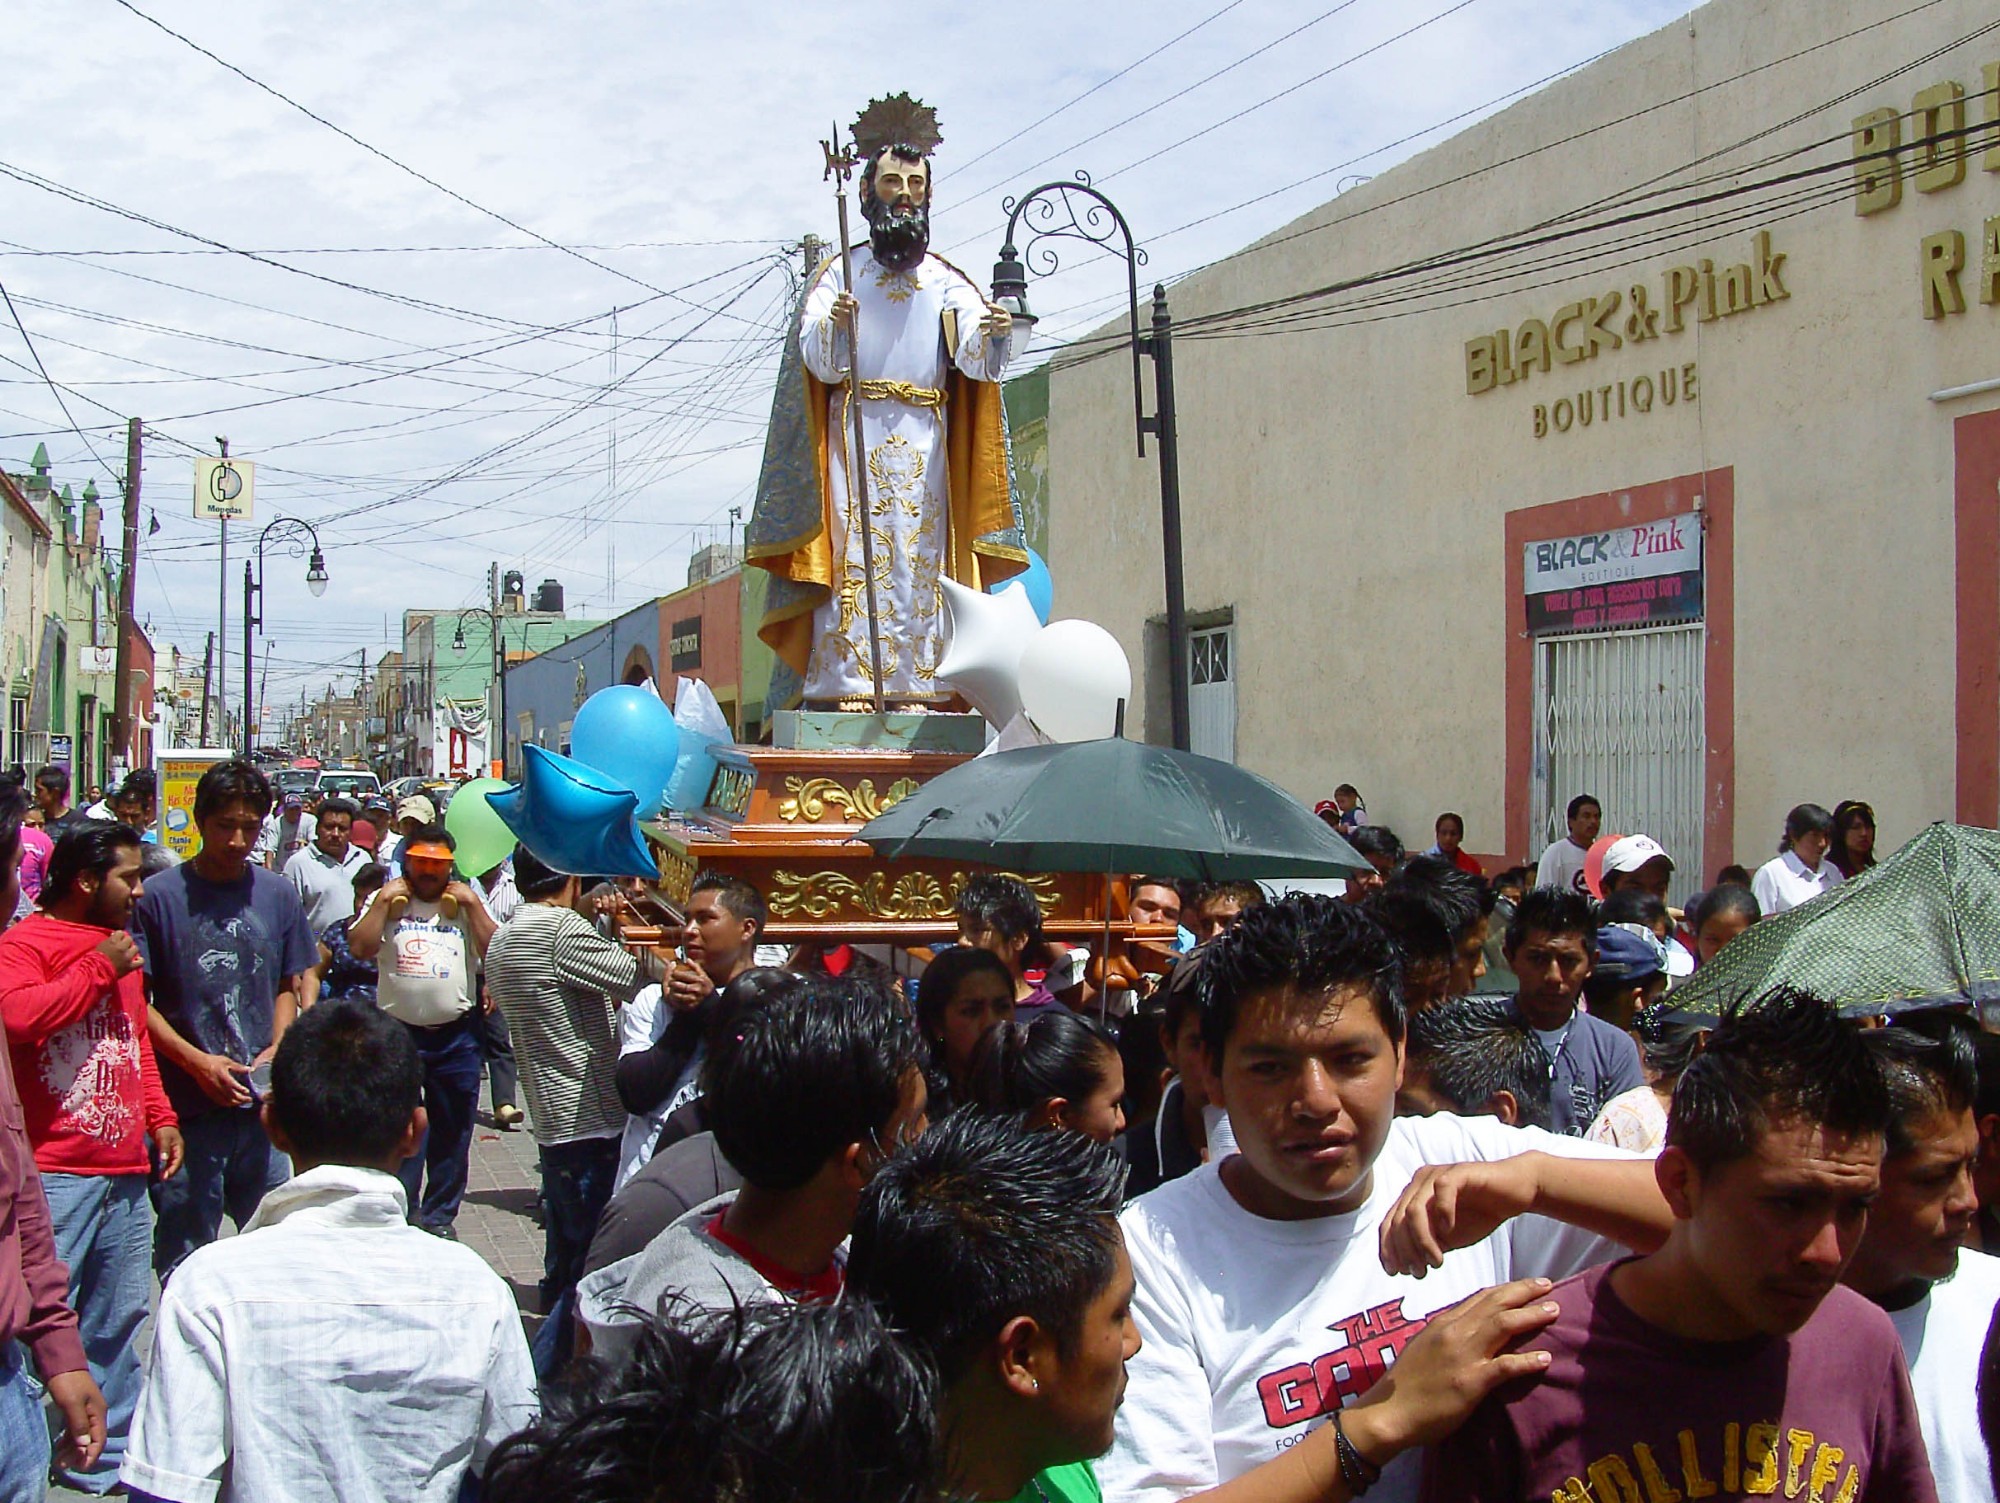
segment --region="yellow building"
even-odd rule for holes
[[[1645,830],[1676,854],[1682,893],[1729,860],[1767,860],[1790,805],[1870,799],[1888,846],[1935,818],[1994,824],[2000,813],[2000,22],[1982,0],[1716,0],[1337,199],[1172,289],[1197,746],[1231,755],[1311,799],[1348,780],[1417,849],[1439,810],[1462,811],[1470,850],[1527,859],[1563,830],[1563,804],[1580,791],[1603,799],[1606,830]],[[1058,614],[1101,621],[1143,668],[1145,734],[1166,739],[1158,472],[1132,455],[1130,365],[1085,347],[1055,360],[1050,421]]]

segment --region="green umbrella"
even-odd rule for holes
[[[1211,881],[1263,878],[1337,876],[1369,870],[1369,864],[1346,841],[1282,788],[1226,762],[1115,737],[1102,740],[1025,748],[976,758],[933,779],[860,830],[857,836],[890,860],[911,857],[962,860],[1032,872],[1146,873]]]
[[[1751,998],[1784,984],[1831,999],[1847,1015],[1868,1015],[1931,1007],[2000,1002],[2000,832],[1936,822],[1878,866],[1785,914],[1762,920],[1730,942],[1688,982],[1672,991],[1669,1005],[1684,1011],[1716,1015],[1739,999]]]

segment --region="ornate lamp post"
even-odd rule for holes
[[[1018,199],[1003,201],[1010,218],[993,277],[992,300],[1008,308],[1017,323],[1030,330],[1036,320],[1027,303],[1027,268],[1016,245],[1016,231],[1026,219],[1028,260],[1041,276],[1053,272],[1060,263],[1052,239],[1076,239],[1122,257],[1126,264],[1136,440],[1139,457],[1145,457],[1145,438],[1150,433],[1158,439],[1168,647],[1169,695],[1172,743],[1179,750],[1190,749],[1188,644],[1183,571],[1179,474],[1171,343],[1171,319],[1163,283],[1154,287],[1150,335],[1140,335],[1136,269],[1147,262],[1146,251],[1135,247],[1129,226],[1118,208],[1080,171],[1074,179],[1047,182]],[[1145,416],[1140,365],[1141,354],[1152,360],[1155,390],[1155,415]]]
[[[254,559],[246,558],[244,567],[243,658],[243,753],[246,759],[253,755],[258,716],[253,695],[253,630],[264,623],[260,613],[264,584],[264,556],[267,542],[276,533],[293,557],[309,556],[305,582],[314,598],[323,596],[330,580],[316,530],[304,520],[280,516],[268,523],[258,534]]]

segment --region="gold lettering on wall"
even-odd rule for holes
[[[1988,305],[2000,305],[2000,215],[1985,220],[1982,235],[1982,252],[1979,301]]]
[[[1964,237],[1961,231],[1948,230],[1925,237],[1920,245],[1920,267],[1923,317],[1933,320],[1964,312],[1965,304],[1959,281],[1959,273],[1964,263]]]
[[[1894,109],[1883,107],[1856,117],[1853,126],[1853,154],[1856,186],[1856,214],[1866,216],[1893,209],[1901,201],[1901,177],[1895,155],[1901,144],[1901,117]]]
[[[1964,180],[1966,149],[1964,133],[1966,122],[1965,95],[1962,86],[1952,80],[1921,89],[1912,100],[1916,146],[1913,182],[1918,191],[1928,193],[1956,186]]]

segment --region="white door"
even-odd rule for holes
[[[1702,847],[1705,767],[1704,626],[1698,624],[1544,637],[1536,643],[1534,828],[1537,838],[1532,855],[1567,832],[1566,809],[1571,797],[1589,793],[1602,803],[1604,833],[1647,833],[1665,847],[1676,863],[1668,900],[1676,905],[1704,885]]]
[[[1190,729],[1190,749],[1197,754],[1233,762],[1235,746],[1236,706],[1232,625],[1191,631],[1189,660],[1190,680],[1189,703]]]

